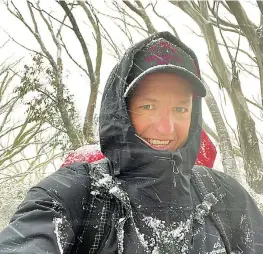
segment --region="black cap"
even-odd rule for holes
[[[158,38],[157,40],[153,40],[142,48],[135,54],[134,59],[133,65],[129,73],[127,80],[128,85],[127,86],[124,95],[125,97],[129,97],[128,96],[135,86],[140,81],[147,75],[152,73],[161,72],[169,72],[174,73],[188,80],[193,86],[196,95],[202,97],[206,96],[206,90],[201,80],[200,73],[196,63],[194,59],[181,47],[170,42],[162,38]]]

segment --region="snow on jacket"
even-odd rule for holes
[[[107,82],[103,96],[100,117],[100,143],[101,151],[111,162],[110,173],[112,178],[120,182],[122,188],[128,194],[133,217],[123,225],[122,245],[124,254],[141,253],[196,253],[204,254],[227,253],[218,229],[212,222],[209,216],[205,217],[204,223],[198,224],[194,222],[194,215],[197,207],[201,201],[191,182],[191,172],[198,157],[202,129],[201,102],[200,97],[194,100],[189,138],[185,146],[173,152],[163,151],[155,151],[146,147],[136,136],[128,114],[124,94],[125,81],[132,65],[134,54],[150,40],[161,37],[173,43],[178,39],[166,32],[161,32],[135,45],[128,50],[121,61],[114,68]],[[31,189],[13,217],[9,226],[0,233],[0,253],[56,253],[68,253],[74,243],[79,242],[78,253],[120,253],[119,242],[120,236],[116,227],[116,218],[119,206],[109,200],[107,206],[113,213],[111,220],[107,221],[106,232],[103,243],[99,243],[90,238],[87,230],[83,239],[78,240],[78,231],[86,210],[90,207],[89,199],[91,188],[91,181],[89,176],[90,166],[87,162],[63,167]],[[228,216],[227,223],[232,236],[229,240],[232,244],[232,253],[263,254],[263,220],[262,215],[251,198],[238,182],[223,173],[215,172],[217,178],[227,195],[225,205],[222,212],[227,211]],[[91,217],[91,226],[97,230],[105,219],[101,210],[96,205],[95,212]],[[97,214],[101,214],[100,220],[96,222]],[[95,250],[84,247],[94,245]],[[197,62],[195,55],[191,53],[192,58]],[[119,222],[123,221],[120,216]]]

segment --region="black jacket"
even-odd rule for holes
[[[103,215],[97,222],[97,214],[101,214],[101,205],[94,205],[94,210],[90,217],[92,228],[99,228],[104,225],[105,236],[99,251],[89,253],[117,253],[122,244],[124,253],[227,253],[218,230],[208,215],[202,225],[194,222],[196,208],[201,201],[192,185],[190,172],[193,168],[199,150],[201,130],[201,99],[197,98],[193,103],[192,117],[189,137],[185,146],[174,152],[156,151],[146,146],[136,137],[135,132],[128,115],[124,92],[127,76],[132,65],[134,54],[150,40],[160,37],[172,42],[178,40],[170,34],[165,32],[153,36],[135,45],[128,50],[121,61],[114,68],[107,82],[102,100],[100,116],[100,142],[101,150],[111,163],[111,176],[121,182],[121,186],[128,194],[132,209],[133,222],[127,221],[123,227],[123,235],[119,235],[121,231],[116,229],[116,211],[121,212],[118,203],[106,202],[106,210],[113,211],[113,217],[105,224]],[[68,253],[75,242],[79,242],[78,247],[78,253],[88,253],[87,246],[97,243],[89,243],[89,228],[87,228],[84,238],[79,240],[79,230],[91,201],[90,197],[91,183],[88,173],[90,169],[88,163],[84,163],[62,168],[31,189],[12,219],[10,225],[0,233],[0,252],[5,253]],[[227,220],[231,233],[234,253],[263,253],[263,219],[261,214],[251,198],[243,188],[233,179],[219,172],[215,172],[216,177],[227,195],[222,212],[227,211],[228,216]],[[197,62],[195,54],[183,45],[182,46],[191,56]],[[120,215],[119,222],[123,220]]]

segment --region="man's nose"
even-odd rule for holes
[[[172,134],[174,132],[175,128],[174,123],[175,125],[173,117],[170,111],[165,111],[167,112],[162,112],[162,114],[159,118],[156,123],[156,130],[160,133],[166,135]]]

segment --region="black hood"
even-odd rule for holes
[[[113,166],[115,176],[125,180],[138,188],[132,188],[135,192],[145,188],[154,188],[157,192],[151,194],[147,191],[144,192],[148,199],[154,202],[159,199],[161,203],[177,203],[179,198],[181,206],[190,206],[190,171],[194,165],[199,151],[201,135],[201,98],[197,97],[193,103],[192,116],[190,130],[188,140],[185,146],[173,152],[167,151],[158,151],[151,148],[146,145],[135,135],[135,131],[128,114],[126,101],[124,95],[127,77],[133,64],[134,55],[151,40],[163,38],[172,43],[180,44],[180,40],[168,32],[160,32],[136,44],[128,49],[119,63],[114,67],[106,84],[101,104],[101,108],[99,121],[100,130],[99,130],[101,150],[105,156],[109,158]],[[192,57],[195,62],[200,76],[198,62],[194,53],[183,44],[179,45]],[[144,194],[140,193],[140,200],[144,200]]]

